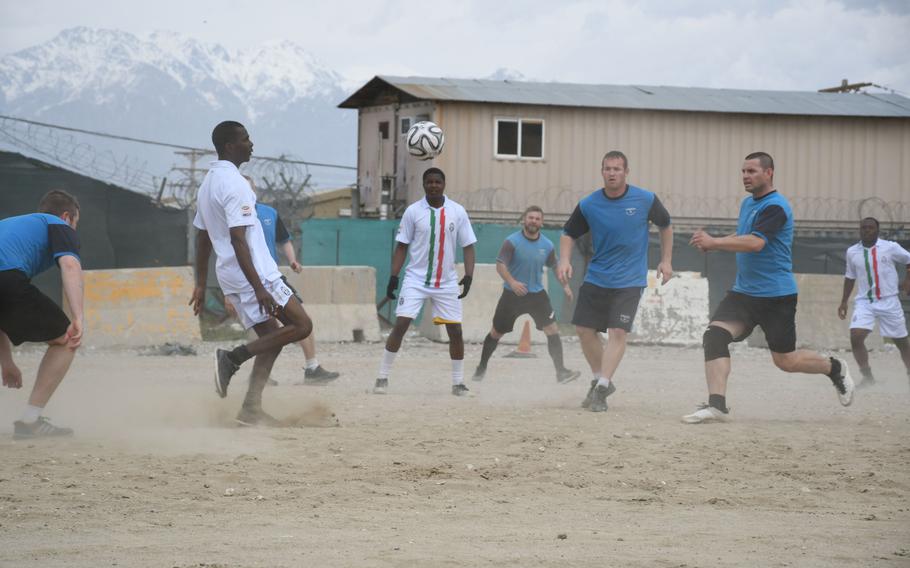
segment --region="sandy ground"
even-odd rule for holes
[[[321,345],[321,361],[345,374],[330,387],[291,386],[301,375],[302,353],[294,348],[280,358],[274,376],[284,384],[266,392],[266,406],[273,414],[308,426],[283,429],[248,429],[232,425],[246,380],[236,380],[226,401],[216,397],[210,380],[212,344],[200,345],[198,357],[138,356],[135,351],[83,351],[46,412],[57,422],[78,429],[74,439],[13,442],[10,426],[24,404],[27,389],[0,393],[0,567],[85,567],[504,566],[626,566],[661,567],[774,566],[910,566],[910,389],[896,353],[875,353],[872,361],[884,385],[859,393],[853,407],[842,409],[826,377],[788,376],[772,367],[766,351],[736,350],[729,399],[735,421],[721,425],[682,425],[678,418],[706,398],[699,350],[630,346],[608,413],[594,414],[578,408],[588,381],[557,385],[544,346],[534,346],[541,358],[529,360],[494,358],[485,383],[468,383],[478,396],[467,400],[450,396],[446,346],[410,339],[397,360],[388,396],[369,395],[382,345]],[[25,374],[32,378],[41,353],[28,350],[17,355]],[[578,343],[567,343],[567,362],[576,369],[584,366]],[[480,353],[477,345],[468,347],[466,373],[470,373]]]

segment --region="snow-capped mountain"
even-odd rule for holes
[[[347,94],[341,87],[343,79],[293,42],[281,41],[235,51],[170,32],[155,32],[144,38],[122,31],[79,27],[66,30],[45,43],[0,57],[0,114],[198,147],[209,148],[211,128],[219,121],[229,119],[241,121],[248,127],[259,155],[289,154],[299,159],[351,165],[355,162],[357,113],[335,108]],[[119,143],[116,150],[130,153],[143,152],[143,147]],[[168,164],[149,163],[149,169],[165,170],[179,161],[171,156]]]

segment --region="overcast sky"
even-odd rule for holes
[[[0,54],[6,54],[49,40],[62,29],[79,25],[119,29],[143,36],[154,30],[171,30],[236,49],[282,39],[294,40],[354,85],[378,74],[462,77],[486,77],[501,67],[517,71],[529,79],[568,82],[807,90],[837,85],[842,78],[878,83],[910,97],[910,0],[727,0],[657,1],[464,0],[452,3],[421,0],[320,1],[158,0],[151,2],[81,0],[77,2],[0,0]]]

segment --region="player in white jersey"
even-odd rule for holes
[[[452,394],[458,396],[470,395],[469,390],[464,384],[464,348],[461,323],[462,315],[461,301],[470,291],[475,261],[474,244],[477,240],[465,209],[444,195],[445,185],[445,173],[437,168],[430,168],[422,175],[425,198],[410,205],[401,219],[391,266],[391,275],[387,288],[387,297],[394,300],[399,281],[399,274],[407,256],[410,256],[396,310],[396,322],[388,338],[373,391],[377,394],[385,394],[388,387],[389,374],[403,338],[412,320],[417,317],[425,300],[431,299],[433,323],[445,326],[450,341],[449,351],[452,362]],[[459,282],[455,267],[456,251],[459,246],[463,248],[465,275]],[[464,287],[459,295],[459,286]]]
[[[860,230],[861,241],[848,248],[846,254],[846,268],[842,299],[838,309],[840,319],[845,319],[847,314],[847,302],[855,284],[858,284],[850,327],[850,335],[853,354],[864,379],[858,386],[865,387],[873,385],[875,380],[869,363],[865,340],[878,320],[880,335],[893,340],[899,351],[910,379],[910,343],[904,313],[898,296],[901,288],[905,295],[910,295],[910,253],[897,243],[879,238],[879,222],[876,218],[868,217],[861,221]],[[906,265],[908,273],[900,286],[895,263]]]
[[[215,355],[215,390],[223,399],[232,376],[244,361],[255,357],[249,385],[237,422],[243,425],[281,426],[280,422],[265,413],[261,405],[262,393],[274,363],[283,346],[305,339],[312,331],[312,322],[288,286],[283,283],[277,266],[270,253],[256,211],[256,198],[250,186],[238,170],[239,166],[250,159],[253,145],[245,128],[239,122],[225,121],[214,127],[212,138],[219,160],[213,163],[197,193],[197,212],[193,225],[198,229],[196,241],[196,285],[190,302],[196,314],[200,313],[204,301],[209,259],[213,247],[216,254],[216,275],[227,300],[233,305],[244,328],[254,330],[260,338],[230,351],[217,349]],[[280,326],[276,318],[285,325]]]

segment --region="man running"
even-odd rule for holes
[[[267,248],[262,228],[255,211],[256,196],[237,168],[251,158],[253,144],[244,126],[235,121],[226,121],[217,125],[212,132],[212,141],[219,159],[212,164],[198,192],[194,226],[198,229],[196,241],[196,285],[190,302],[197,316],[203,307],[209,258],[213,247],[216,254],[216,275],[226,299],[233,305],[244,328],[254,330],[259,338],[230,351],[217,349],[215,355],[215,391],[223,398],[233,375],[246,360],[255,357],[248,390],[236,421],[242,425],[281,426],[280,422],[262,410],[262,394],[273,365],[283,346],[300,341],[309,335],[312,329],[312,322],[291,290],[283,282],[279,271]]]
[[[463,206],[444,196],[446,183],[444,171],[434,167],[426,170],[422,176],[425,198],[410,205],[405,211],[400,223],[391,265],[391,274],[387,287],[387,298],[394,299],[399,283],[399,274],[409,253],[410,261],[407,267],[396,311],[396,321],[387,341],[373,390],[374,394],[386,394],[388,387],[389,375],[403,338],[412,320],[417,317],[425,300],[430,298],[434,325],[445,325],[449,340],[449,352],[452,363],[452,394],[458,396],[470,396],[469,390],[464,384],[464,349],[462,327],[462,299],[468,295],[471,286],[475,262],[474,244],[477,240]],[[459,246],[463,248],[465,275],[459,282],[455,267],[456,250]],[[458,286],[463,286],[461,295]]]
[[[750,195],[742,201],[736,234],[714,238],[701,229],[691,237],[690,245],[704,252],[716,250],[736,252],[737,272],[734,286],[717,308],[703,337],[706,378],[710,400],[695,412],[682,418],[683,422],[692,424],[727,420],[729,415],[725,397],[726,387],[731,368],[729,343],[745,340],[758,325],[764,331],[774,364],[784,372],[828,375],[835,388],[841,404],[847,406],[852,404],[854,385],[845,362],[840,358],[825,357],[813,351],[796,349],[796,327],[797,285],[792,270],[793,215],[788,201],[773,187],[774,165],[772,157],[763,151],[747,155],[741,170],[744,188]]]
[[[79,239],[76,230],[81,215],[77,199],[65,191],[53,190],[44,195],[38,206],[38,213],[17,216],[0,220],[0,364],[3,386],[17,389],[22,387],[22,373],[13,360],[11,343],[17,345],[26,342],[47,342],[48,347],[39,366],[37,376],[25,410],[14,424],[13,439],[20,439],[73,435],[73,429],[53,425],[43,414],[43,410],[68,371],[83,337],[83,280]],[[55,264],[60,268],[63,291],[73,319],[69,319],[61,308],[32,284],[31,279]]]
[[[278,262],[278,247],[280,247],[293,271],[299,274],[302,270],[302,266],[297,260],[293,244],[291,243],[290,234],[275,208],[261,203],[257,201],[256,206],[257,216],[262,226],[269,252],[276,263]],[[339,377],[340,373],[330,371],[321,366],[316,356],[315,333],[311,332],[309,336],[298,343],[304,352],[305,360],[304,379],[296,384],[318,385],[327,383]],[[291,290],[299,302],[303,303],[302,298],[283,275],[282,280]],[[253,190],[258,195],[254,181],[248,176],[244,176]],[[277,381],[270,378],[269,384],[278,385]]]
[[[496,263],[497,272],[504,281],[502,294],[497,304],[493,319],[492,328],[484,340],[480,362],[472,378],[477,382],[484,378],[489,360],[502,336],[513,330],[515,319],[524,314],[530,314],[537,328],[546,334],[549,353],[555,366],[557,382],[563,383],[577,379],[581,372],[566,369],[563,360],[563,348],[555,315],[548,295],[543,286],[543,266],[554,268],[557,264],[554,244],[541,231],[544,216],[541,208],[535,205],[527,208],[521,218],[522,229],[508,236],[501,246]],[[572,299],[571,289],[564,284],[564,292]]]
[[[910,344],[904,312],[899,297],[901,287],[905,295],[910,295],[910,253],[897,243],[879,238],[879,221],[867,216],[860,224],[860,241],[846,250],[846,271],[843,288],[842,300],[838,308],[838,315],[842,321],[847,316],[847,302],[857,280],[859,284],[854,301],[854,310],[850,325],[850,337],[853,354],[863,378],[857,388],[863,388],[874,385],[875,381],[870,365],[865,340],[878,320],[880,333],[883,338],[891,338],[897,347],[910,379]],[[900,288],[895,263],[905,264],[908,272]]]
[[[629,169],[627,157],[621,151],[609,151],[602,160],[602,174],[604,186],[581,200],[565,225],[560,242],[560,258],[556,275],[565,286],[572,276],[571,253],[574,241],[590,231],[594,251],[579,293],[573,320],[587,361],[594,375],[582,406],[594,412],[607,411],[606,398],[616,390],[613,379],[625,351],[627,334],[631,331],[642,292],[647,286],[649,223],[654,223],[659,230],[661,257],[656,273],[664,286],[672,276],[672,256],[673,234],[670,215],[655,194],[647,190],[627,184]],[[608,340],[605,349],[599,333],[608,331]]]

